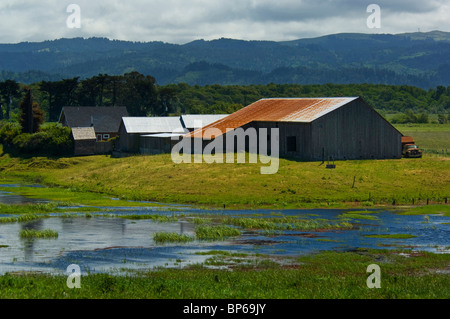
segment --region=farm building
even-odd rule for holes
[[[185,115],[169,117],[123,117],[119,131],[120,140],[119,141],[119,147],[121,152],[148,154],[170,153],[173,145],[178,141],[172,139],[172,137],[179,137],[197,128],[211,123],[223,118],[228,115],[190,114],[192,115]]]
[[[195,129],[205,126],[222,119],[230,114],[187,114],[185,115],[181,115],[181,120],[184,128],[185,128],[190,132],[191,132]]]
[[[292,157],[307,161],[326,160],[401,158],[401,133],[379,114],[360,97],[340,97],[338,98],[276,98],[262,99],[220,120],[185,135],[188,139],[201,138],[204,146],[214,140],[216,145],[219,138],[225,151],[226,140],[234,137],[234,129],[241,128],[245,131],[249,128],[254,128],[259,133],[261,128],[266,128],[270,134],[272,128],[278,128],[278,138],[279,156]],[[248,143],[254,143],[259,144],[262,137],[270,141],[270,136],[260,136],[257,132],[257,140],[249,140],[245,147],[248,151]],[[214,134],[213,139],[208,139],[208,129],[214,129],[220,134]]]
[[[126,107],[89,107],[85,106],[77,107],[72,107],[64,106],[62,109],[59,119],[60,123],[71,128],[76,127],[93,127],[95,131],[97,141],[107,140],[117,136],[119,131],[119,127],[122,117],[129,116]]]
[[[91,155],[95,154],[96,150],[96,138],[95,131],[93,127],[73,127],[71,130],[74,147],[74,155],[76,156],[87,155]]]
[[[181,133],[185,131],[178,115],[173,117],[123,117],[119,129],[119,148],[121,152],[130,153],[148,153],[150,152],[145,150],[151,146],[141,145],[141,143],[150,135],[162,133],[171,133],[177,131]],[[151,143],[154,141],[149,141],[148,144],[157,145]]]

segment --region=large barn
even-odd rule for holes
[[[371,159],[401,158],[401,133],[395,128],[360,97],[344,97],[330,98],[275,98],[263,99],[251,104],[224,118],[185,135],[188,138],[201,138],[204,146],[211,142],[207,134],[209,129],[214,129],[216,133],[211,140],[220,139],[225,146],[227,138],[233,137],[233,131],[238,128],[246,129],[254,127],[258,133],[264,127],[269,133],[271,128],[279,128],[279,155],[285,157],[293,157],[301,160],[314,161],[320,160]],[[258,136],[258,146],[261,138],[270,139],[270,136]]]

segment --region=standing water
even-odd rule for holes
[[[298,216],[303,219],[320,220],[324,219],[337,223],[342,221],[342,214],[349,210],[325,209],[298,209],[277,211],[269,210],[202,210],[180,206],[171,206],[170,211],[160,210],[157,214],[186,216],[170,222],[160,222],[149,219],[126,219],[124,215],[148,214],[149,208],[121,208],[109,207],[108,215],[94,214],[90,217],[70,217],[56,214],[51,217],[24,222],[0,223],[0,274],[19,271],[38,271],[52,273],[65,273],[69,264],[78,264],[82,271],[93,273],[97,272],[120,273],[127,271],[150,269],[154,267],[179,267],[204,262],[209,256],[201,253],[216,250],[283,257],[293,257],[325,250],[336,250],[343,251],[361,248],[369,249],[394,248],[428,251],[438,253],[450,253],[450,231],[449,218],[441,215],[401,215],[388,211],[374,211],[370,214],[373,218],[353,218],[348,221],[354,225],[351,229],[310,231],[285,230],[276,232],[241,229],[241,235],[223,240],[212,241],[194,240],[186,243],[166,244],[155,243],[153,235],[160,232],[173,232],[194,237],[196,225],[190,214],[198,216],[221,216],[255,218],[268,218],[280,216]],[[57,238],[20,238],[20,231],[27,229],[41,230],[50,229],[58,232]],[[386,234],[408,234],[407,238],[378,238]],[[1,193],[0,198],[8,198],[14,203],[21,199],[15,195]],[[151,213],[155,214],[154,207]]]

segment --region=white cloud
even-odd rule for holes
[[[146,1],[142,0],[125,1],[121,0],[39,0],[2,0],[0,4],[0,42],[39,41],[64,37],[107,37],[113,39],[140,41],[151,41],[156,40],[177,43],[184,43],[200,38],[209,39],[228,37],[241,39],[272,40],[278,41],[343,32],[386,33],[415,32],[418,28],[422,31],[436,30],[450,31],[450,9],[449,0],[432,0],[428,1],[416,0],[374,0],[370,2],[363,2],[359,0],[329,0],[325,1],[307,0],[157,0]],[[366,22],[368,15],[366,8],[369,3],[377,3],[381,8],[382,29],[367,29]],[[72,3],[78,4],[81,9],[81,18],[82,24],[80,29],[70,29],[65,25],[68,14],[65,8]]]

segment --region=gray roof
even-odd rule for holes
[[[96,136],[95,131],[93,127],[74,127],[71,129],[74,140],[96,140]]]
[[[89,107],[85,106],[75,107],[68,107],[66,106],[62,108],[59,121],[70,127],[90,127],[92,123],[96,132],[102,132],[106,133],[113,132],[118,132],[122,117],[129,116],[126,107],[110,106],[112,107]]]
[[[185,128],[190,129],[200,128],[222,119],[229,115],[230,114],[188,114],[186,115],[181,115],[181,120]],[[196,125],[196,124],[200,123],[200,126]]]
[[[123,117],[122,120],[124,126],[127,133],[134,134],[142,134],[161,133],[165,133],[177,131],[178,132],[182,132],[184,129],[179,116],[174,117]]]

